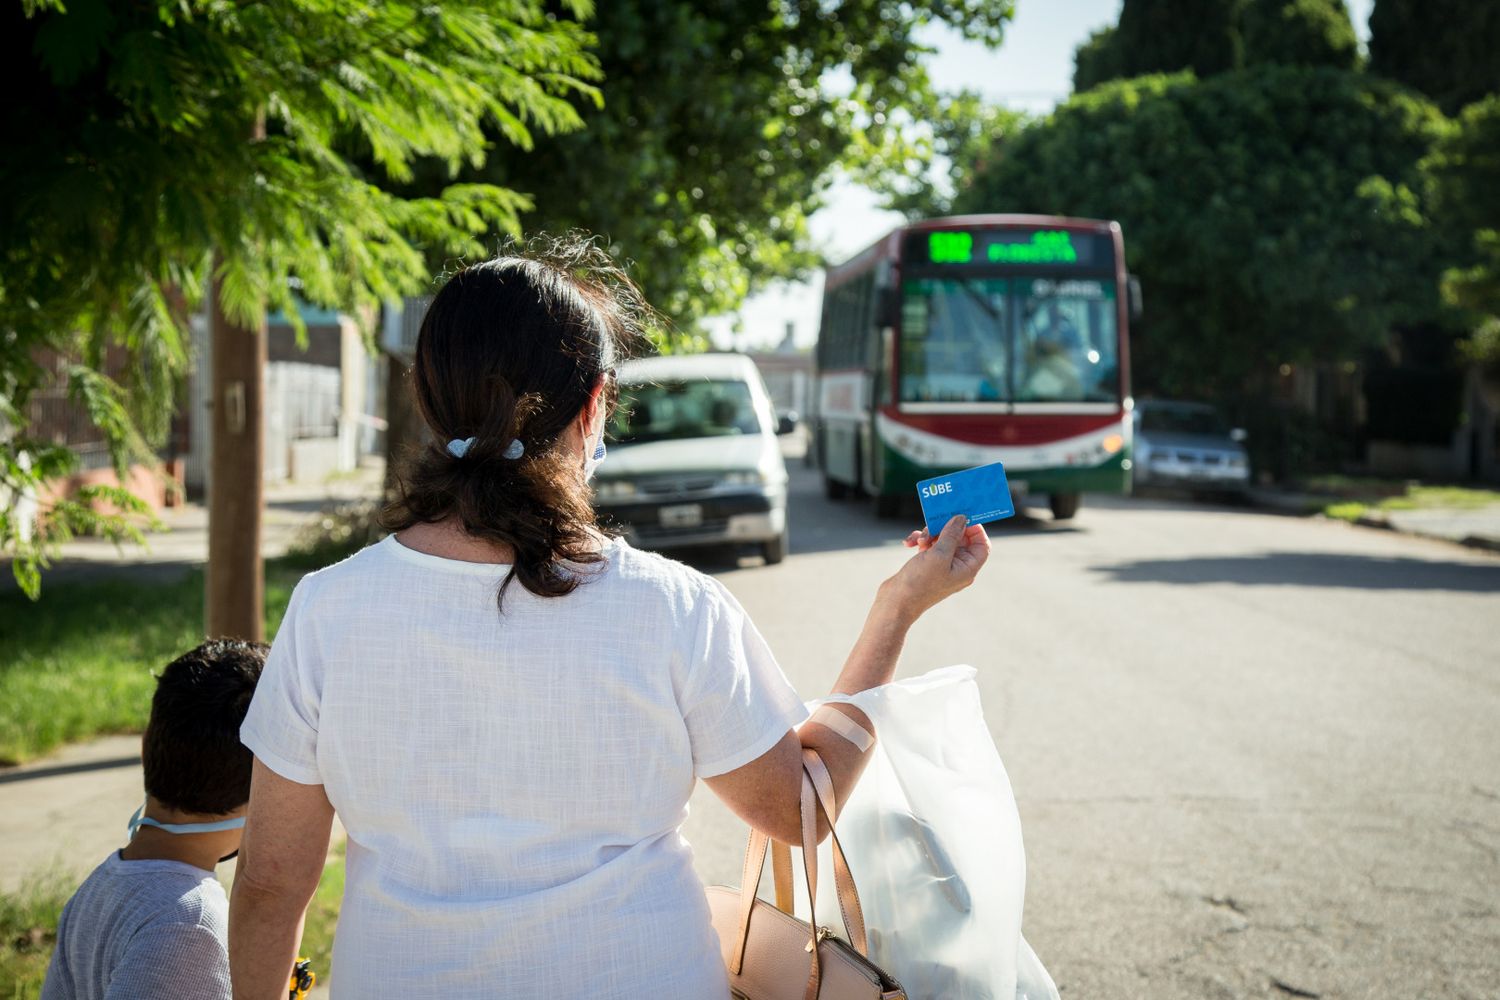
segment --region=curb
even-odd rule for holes
[[[1392,532],[1410,537],[1446,543],[1484,552],[1500,554],[1500,537],[1485,535],[1466,535],[1461,537],[1401,528],[1379,511],[1368,511],[1355,520],[1342,522],[1359,527]],[[1341,519],[1327,517],[1321,513],[1322,507],[1333,498],[1316,497],[1311,495],[1252,489],[1246,496],[1257,508],[1284,515],[1307,517],[1323,517],[1327,520],[1336,521]]]

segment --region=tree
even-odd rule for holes
[[[581,19],[590,12],[589,0],[340,4],[295,0],[237,4],[185,4],[170,0],[125,5],[90,0],[26,0],[0,16],[0,74],[12,99],[0,111],[9,148],[0,175],[0,427],[0,519],[0,546],[11,550],[18,579],[35,596],[48,544],[87,524],[88,508],[53,507],[34,541],[24,541],[13,499],[75,464],[66,450],[27,435],[27,397],[50,376],[37,359],[49,347],[70,360],[65,375],[115,448],[117,466],[160,435],[187,358],[185,319],[214,281],[218,306],[236,325],[255,327],[269,304],[297,322],[297,298],[363,315],[372,304],[428,285],[427,254],[480,254],[496,230],[517,230],[529,200],[504,186],[455,182],[425,197],[402,198],[389,187],[410,180],[419,157],[453,171],[485,162],[493,135],[514,149],[582,124],[574,101],[595,101],[597,69]],[[263,116],[265,138],[251,138]],[[105,370],[110,350],[121,362]]]
[[[822,193],[842,169],[866,178],[903,176],[926,169],[916,129],[932,98],[916,30],[926,22],[943,22],[988,45],[998,45],[1013,9],[1011,0],[926,0],[900,4],[887,0],[784,0],[755,4],[732,0],[613,0],[600,6],[593,23],[603,75],[604,106],[583,109],[584,130],[540,140],[526,156],[496,156],[471,177],[530,193],[535,207],[520,214],[526,229],[585,229],[607,235],[611,251],[629,261],[649,300],[678,324],[678,342],[691,342],[694,320],[736,308],[751,290],[774,278],[791,277],[817,262],[807,237],[806,218],[820,205]]]
[[[1030,119],[1026,114],[988,103],[978,93],[966,91],[938,97],[920,118],[930,130],[929,147],[921,168],[900,172],[888,172],[872,178],[871,186],[886,193],[884,207],[901,212],[911,219],[949,215],[955,195],[970,186],[975,173],[985,170],[1008,137],[1018,133]]]
[[[1074,52],[1073,91],[1080,93],[1111,80],[1122,78],[1126,75],[1125,60],[1117,39],[1118,29],[1117,25],[1108,25],[1094,31]]]
[[[1355,69],[1358,63],[1358,43],[1344,0],[1214,0],[1202,4],[1191,0],[1125,0],[1118,24],[1097,30],[1075,50],[1074,92],[1078,94],[1110,80],[1191,69],[1199,79],[1261,63]]]
[[[1430,97],[1448,114],[1454,114],[1465,105],[1500,90],[1500,6],[1491,0],[1377,0],[1369,21],[1369,71],[1400,81]]]
[[[960,196],[955,207],[966,211],[1031,211],[1119,219],[1130,265],[1147,290],[1148,316],[1134,351],[1138,387],[1173,394],[1235,396],[1260,373],[1286,362],[1355,360],[1363,349],[1383,343],[1393,325],[1435,314],[1437,277],[1446,250],[1430,224],[1419,162],[1447,125],[1436,108],[1388,81],[1334,70],[1264,66],[1196,82],[1187,74],[1115,82],[1070,99],[1049,118],[1014,137]]]
[[[1240,0],[1123,0],[1116,40],[1123,57],[1126,75],[1133,76],[1190,69],[1201,78],[1235,69],[1241,58],[1237,18]]]
[[[1245,65],[1272,63],[1291,66],[1327,66],[1337,69],[1354,70],[1359,62],[1358,41],[1344,0],[1245,0],[1241,15],[1241,32],[1243,40]]]
[[[1430,178],[1439,222],[1461,236],[1465,244],[1460,264],[1445,274],[1444,291],[1449,301],[1466,312],[1473,330],[1465,349],[1470,358],[1500,373],[1500,94],[1467,106],[1457,120],[1455,128],[1438,142],[1424,166]]]
[[[1117,25],[1094,32],[1075,52],[1075,93],[1113,79],[1190,70],[1200,78],[1236,69],[1242,61],[1238,19],[1240,0],[1124,0]]]

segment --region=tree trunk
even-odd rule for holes
[[[209,556],[206,577],[206,635],[258,641],[264,640],[264,571],[261,555],[265,435],[264,398],[268,337],[263,316],[254,328],[237,327],[223,314],[217,280],[211,291],[212,409],[208,495],[209,517]]]
[[[264,570],[261,554],[264,489],[266,375],[268,359],[268,332],[263,308],[251,329],[234,325],[222,312],[220,282],[214,277],[210,288],[211,389],[212,413],[207,484],[209,513],[209,549],[205,580],[205,635],[264,641]],[[264,111],[258,111],[247,138],[252,144],[266,139]],[[212,265],[216,273],[220,262],[216,253]]]

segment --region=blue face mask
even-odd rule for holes
[[[216,832],[239,829],[245,825],[246,816],[211,822],[179,824],[162,823],[144,815],[145,802],[132,816],[128,824],[129,835],[133,838],[141,826],[150,826],[172,834],[190,834]],[[238,850],[219,859],[221,863],[236,857]]]
[[[604,441],[605,429],[604,423],[601,419],[597,445],[591,452],[587,450],[587,442],[585,442],[585,449],[584,472],[585,482],[591,481],[597,468],[606,457],[606,449]]]

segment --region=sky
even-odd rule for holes
[[[923,40],[937,49],[928,66],[935,85],[944,91],[976,90],[998,103],[1035,113],[1045,113],[1070,93],[1074,49],[1093,31],[1117,20],[1122,0],[1019,0],[1002,46],[993,52],[945,28],[928,31]],[[779,283],[749,299],[737,315],[711,319],[706,325],[717,348],[755,351],[780,344],[790,323],[796,344],[807,347],[816,340],[822,281],[820,273],[807,282]],[[901,215],[881,210],[875,193],[847,182],[838,182],[828,194],[826,206],[809,219],[813,240],[832,262],[846,259],[903,222]],[[1368,40],[1367,22],[1374,0],[1346,0],[1361,44]]]

